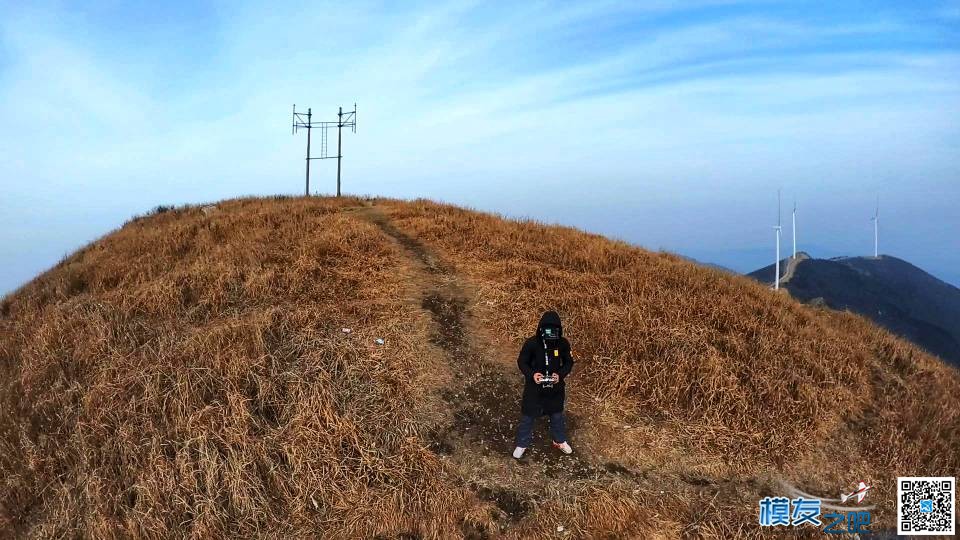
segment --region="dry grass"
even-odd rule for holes
[[[535,486],[495,474],[514,466],[505,456],[442,456],[431,451],[431,434],[451,421],[441,390],[451,384],[451,367],[430,338],[435,329],[418,301],[425,283],[417,258],[366,215],[363,200],[297,199],[225,201],[213,213],[185,207],[139,218],[69,257],[0,303],[0,535],[116,537],[453,537],[465,534],[555,538],[557,522],[573,537],[755,536],[756,500],[777,477],[830,494],[859,478],[875,482],[882,523],[891,524],[894,477],[900,475],[953,474],[960,469],[960,377],[938,361],[855,316],[808,308],[749,281],[573,230],[512,221],[428,202],[377,202],[396,228],[421,242],[468,289],[473,345],[495,358],[494,365],[509,373],[516,349],[546,307],[562,312],[580,364],[571,385],[570,410],[580,418],[574,442],[590,464],[619,463],[636,475],[566,478]],[[496,509],[470,486],[476,476],[537,505],[514,522],[493,517]]]
[[[257,536],[265,533],[302,536],[325,530],[330,536],[354,537],[384,531],[418,530],[425,518],[437,532],[452,530],[454,508],[464,498],[416,436],[422,428],[408,404],[420,402],[430,373],[408,359],[424,356],[423,345],[404,337],[417,334],[416,321],[403,316],[398,249],[373,226],[338,212],[356,200],[231,201],[209,218],[197,209],[171,211],[137,220],[80,251],[9,298],[9,311],[0,328],[2,407],[0,411],[0,526],[8,531],[41,536]],[[389,339],[389,351],[375,347],[375,336]],[[340,327],[356,329],[348,337]]]
[[[390,203],[390,214],[399,226],[440,252],[476,285],[476,310],[482,325],[516,343],[533,328],[542,309],[557,309],[564,317],[580,363],[572,401],[593,416],[597,453],[639,464],[690,471],[722,481],[775,476],[835,492],[862,477],[877,482],[883,523],[891,527],[896,475],[953,474],[960,469],[960,378],[955,370],[855,315],[811,309],[744,278],[693,265],[673,255],[653,253],[571,229],[510,220],[425,201]],[[751,523],[755,520],[756,501],[732,511]],[[634,456],[638,447],[664,456],[660,460]],[[719,509],[710,518],[723,522]]]

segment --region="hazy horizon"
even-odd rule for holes
[[[312,108],[315,120],[334,120],[338,106],[358,106],[358,133],[344,133],[344,193],[439,200],[511,216],[560,223],[747,272],[772,263],[777,189],[783,189],[783,255],[791,249],[790,210],[798,206],[798,248],[816,257],[872,255],[874,201],[880,196],[880,252],[904,259],[957,287],[960,282],[960,100],[960,2],[837,2],[827,11],[817,2],[654,1],[638,6],[609,2],[575,5],[540,2],[522,5],[461,2],[438,4],[304,4],[168,3],[144,6],[99,1],[72,8],[56,2],[21,5],[0,0],[0,163],[3,195],[0,199],[0,294],[7,294],[80,247],[158,204],[200,203],[245,195],[302,194],[305,134],[290,135],[290,107]],[[335,189],[335,161],[313,161],[311,187],[328,195]]]

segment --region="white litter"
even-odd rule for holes
[[[383,345],[385,342],[386,341],[382,338],[376,338],[375,341],[375,343],[379,345]]]
[[[564,526],[562,525],[558,525],[556,530],[558,531],[556,532],[563,532],[564,530]]]
[[[341,330],[344,334],[348,334],[352,333],[352,329],[348,328],[342,328]]]

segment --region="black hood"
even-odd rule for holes
[[[542,315],[537,328],[537,336],[542,336],[542,328],[549,326],[557,327],[561,338],[563,334],[561,320],[559,314],[554,311],[546,311]]]

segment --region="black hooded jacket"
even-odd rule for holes
[[[525,384],[521,406],[522,414],[535,417],[561,412],[564,406],[565,392],[565,379],[570,373],[574,365],[569,342],[563,335],[560,317],[555,311],[544,312],[538,325],[536,334],[525,341],[518,357],[518,366],[525,379]],[[560,380],[550,388],[545,388],[534,382],[534,373],[546,374],[549,370],[551,374],[559,374]],[[553,340],[543,340],[542,330],[546,325],[560,328],[559,339]]]

